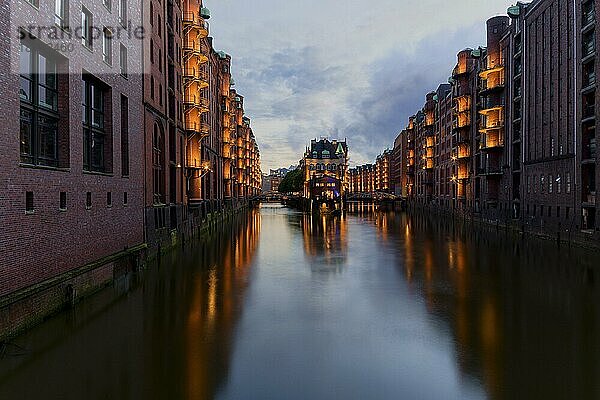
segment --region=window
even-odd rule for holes
[[[108,97],[108,91],[97,81],[90,77],[84,77],[83,84],[83,120],[84,142],[84,170],[88,171],[103,172],[107,172],[106,164],[107,154],[111,147],[107,141],[105,126],[106,97]]]
[[[545,177],[546,176],[542,175],[540,177],[540,192],[543,193],[545,192]]]
[[[127,27],[127,0],[119,0],[119,20],[121,24],[123,27]]]
[[[153,2],[150,2],[150,25],[153,26],[154,24],[154,7]]]
[[[125,95],[121,95],[121,162],[122,176],[129,176],[130,167],[129,164],[129,118],[128,114],[129,106],[128,99]]]
[[[155,81],[153,76],[151,76],[150,81],[150,96],[153,101],[155,97]]]
[[[103,4],[106,9],[110,11],[112,11],[112,0],[103,0]]]
[[[122,44],[120,46],[120,72],[122,76],[126,77],[128,72],[127,68],[128,60],[127,48]]]
[[[59,197],[59,210],[62,211],[66,211],[67,209],[67,196],[66,192],[60,192]]]
[[[34,205],[34,197],[33,192],[29,191],[26,192],[25,201],[25,209],[26,213],[34,213],[35,210]]]
[[[566,175],[566,193],[571,193],[571,175],[572,174],[568,173]]]
[[[106,198],[106,202],[108,207],[112,207],[112,194],[111,192],[107,192]]]
[[[125,192],[123,194],[123,204],[126,205],[128,204],[128,194],[129,193]]]
[[[553,186],[554,180],[553,182],[553,177],[554,176],[550,175],[548,177],[548,185],[549,183],[548,193],[552,194],[553,192]]]
[[[556,179],[557,187],[557,193],[560,194],[562,193],[562,186],[561,177],[559,174]]]
[[[60,28],[64,29],[68,27],[68,0],[55,0],[55,24],[59,26]]]
[[[92,196],[91,192],[87,192],[86,195],[86,209],[91,209],[92,205]]]
[[[165,178],[164,163],[164,134],[158,124],[155,123],[153,133],[153,148],[152,152],[153,156],[152,163],[153,161],[153,178],[154,204],[164,204],[165,200],[164,195]]]
[[[20,148],[21,162],[34,165],[50,166],[54,167],[58,166],[58,124],[59,120],[58,107],[58,83],[57,60],[53,57],[22,44],[20,50]]]
[[[154,42],[152,38],[150,41],[150,50],[149,52],[150,56],[150,60],[151,64],[154,64]]]
[[[38,6],[39,8],[39,0],[25,0],[32,5],[37,8]]]
[[[531,193],[531,176],[528,176],[527,179],[527,193]]]
[[[92,15],[90,11],[83,6],[82,5],[81,24],[81,36],[82,44],[89,49],[93,49],[93,34]]]
[[[103,30],[103,58],[104,62],[110,65],[112,65],[112,33],[109,29],[105,27]]]

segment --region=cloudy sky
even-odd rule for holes
[[[246,112],[253,120],[252,125],[261,149],[264,171],[297,163],[310,139],[321,136],[349,140],[351,165],[370,162],[384,149],[391,146],[396,135],[406,124],[407,118],[423,106],[425,93],[436,88],[439,83],[447,81],[459,50],[484,44],[485,21],[488,17],[505,13],[514,0],[311,0],[296,1],[275,0],[204,0],[211,11],[211,34],[215,39],[215,47],[231,54],[233,58],[233,72],[238,91],[245,96]]]

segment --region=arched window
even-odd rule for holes
[[[315,166],[313,165],[309,165],[309,170],[311,170],[311,171],[315,169]]]
[[[330,158],[330,152],[327,150],[323,150],[322,153],[322,158]]]
[[[155,123],[153,131],[152,153],[154,158],[152,159],[153,165],[153,199],[155,204],[165,204],[165,172],[164,168],[165,152],[164,135],[162,129],[157,122]]]

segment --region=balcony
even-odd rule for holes
[[[454,144],[459,144],[457,145],[469,143],[471,139],[470,131],[462,130],[461,131],[457,131],[454,135],[453,140]]]
[[[480,149],[484,151],[489,150],[499,149],[504,147],[504,141],[502,137],[498,134],[493,135],[491,134],[484,134],[480,143]]]
[[[503,75],[493,76],[489,76],[488,79],[482,79],[481,83],[480,92],[483,95],[487,94],[492,92],[501,90],[505,88],[505,78]]]
[[[469,73],[466,62],[459,62],[455,67],[452,73],[452,78],[456,78],[460,77]]]
[[[455,152],[454,157],[459,160],[462,160],[470,158],[470,147],[467,145],[459,145],[456,151]]]
[[[206,71],[200,69],[194,68],[183,68],[183,75],[184,81],[188,84],[194,83],[198,83],[200,88],[209,87],[208,80],[208,75]]]
[[[595,118],[595,104],[591,104],[587,105],[584,105],[583,108],[582,113],[582,117],[583,121],[585,121],[590,120]]]
[[[194,133],[199,133],[203,135],[203,136],[207,136],[210,132],[210,127],[208,124],[201,122],[194,121],[189,119],[186,119],[185,123],[185,127],[186,131]]]
[[[432,111],[428,111],[425,117],[424,124],[425,127],[432,127],[435,123],[435,119],[434,112]]]
[[[460,181],[468,180],[469,178],[469,173],[467,169],[466,168],[464,169],[459,169],[456,179]]]
[[[209,33],[209,25],[199,14],[192,12],[186,12],[182,14],[182,16],[184,29],[186,34],[192,32],[190,31],[195,31],[198,37],[203,38],[207,37]]]
[[[596,83],[596,76],[595,72],[593,68],[594,63],[592,63],[592,70],[588,72],[584,72],[582,87],[582,90],[585,91],[589,89],[595,85]]]
[[[504,128],[504,124],[505,124],[504,120],[500,119],[496,120],[485,120],[481,122],[479,132],[484,133],[489,131],[498,130]]]
[[[199,63],[204,63],[208,61],[209,48],[206,44],[200,41],[196,40],[184,40],[182,47],[184,54],[184,60],[186,61],[192,57],[196,57]]]
[[[461,95],[463,96],[459,96],[455,97],[454,102],[454,110],[457,114],[458,113],[466,112],[471,110],[471,96],[469,95]]]
[[[595,54],[595,31],[591,31],[583,36],[582,43],[582,59],[584,59],[591,56]]]
[[[429,149],[434,147],[435,143],[434,138],[433,136],[430,136],[426,138],[426,148],[428,148]],[[429,150],[426,152],[429,153]]]
[[[501,102],[495,102],[488,99],[484,100],[483,100],[481,104],[481,108],[479,112],[482,115],[487,115],[498,112],[499,113],[503,111],[504,109],[504,104]]]
[[[209,100],[199,95],[193,94],[195,95],[185,95],[183,101],[184,106],[186,106],[192,108],[199,108],[204,110],[208,110],[209,108]]]
[[[490,75],[497,74],[504,72],[504,59],[490,60],[488,57],[486,64],[483,69],[479,74],[480,78],[485,80],[489,79]]]
[[[582,30],[586,30],[589,27],[595,23],[595,4],[594,0],[590,0],[582,5]]]
[[[455,116],[453,123],[453,129],[459,129],[471,126],[471,118],[470,114],[466,113],[460,113]]]

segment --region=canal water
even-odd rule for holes
[[[380,214],[371,207],[355,205],[344,217],[310,216],[272,204],[239,216],[234,225],[214,230],[209,241],[198,243],[167,256],[142,275],[131,275],[74,308],[53,318],[2,348],[0,363],[0,399],[600,399],[600,265],[595,255],[536,240],[514,240],[500,229],[479,230],[468,224],[451,223],[425,215]]]

